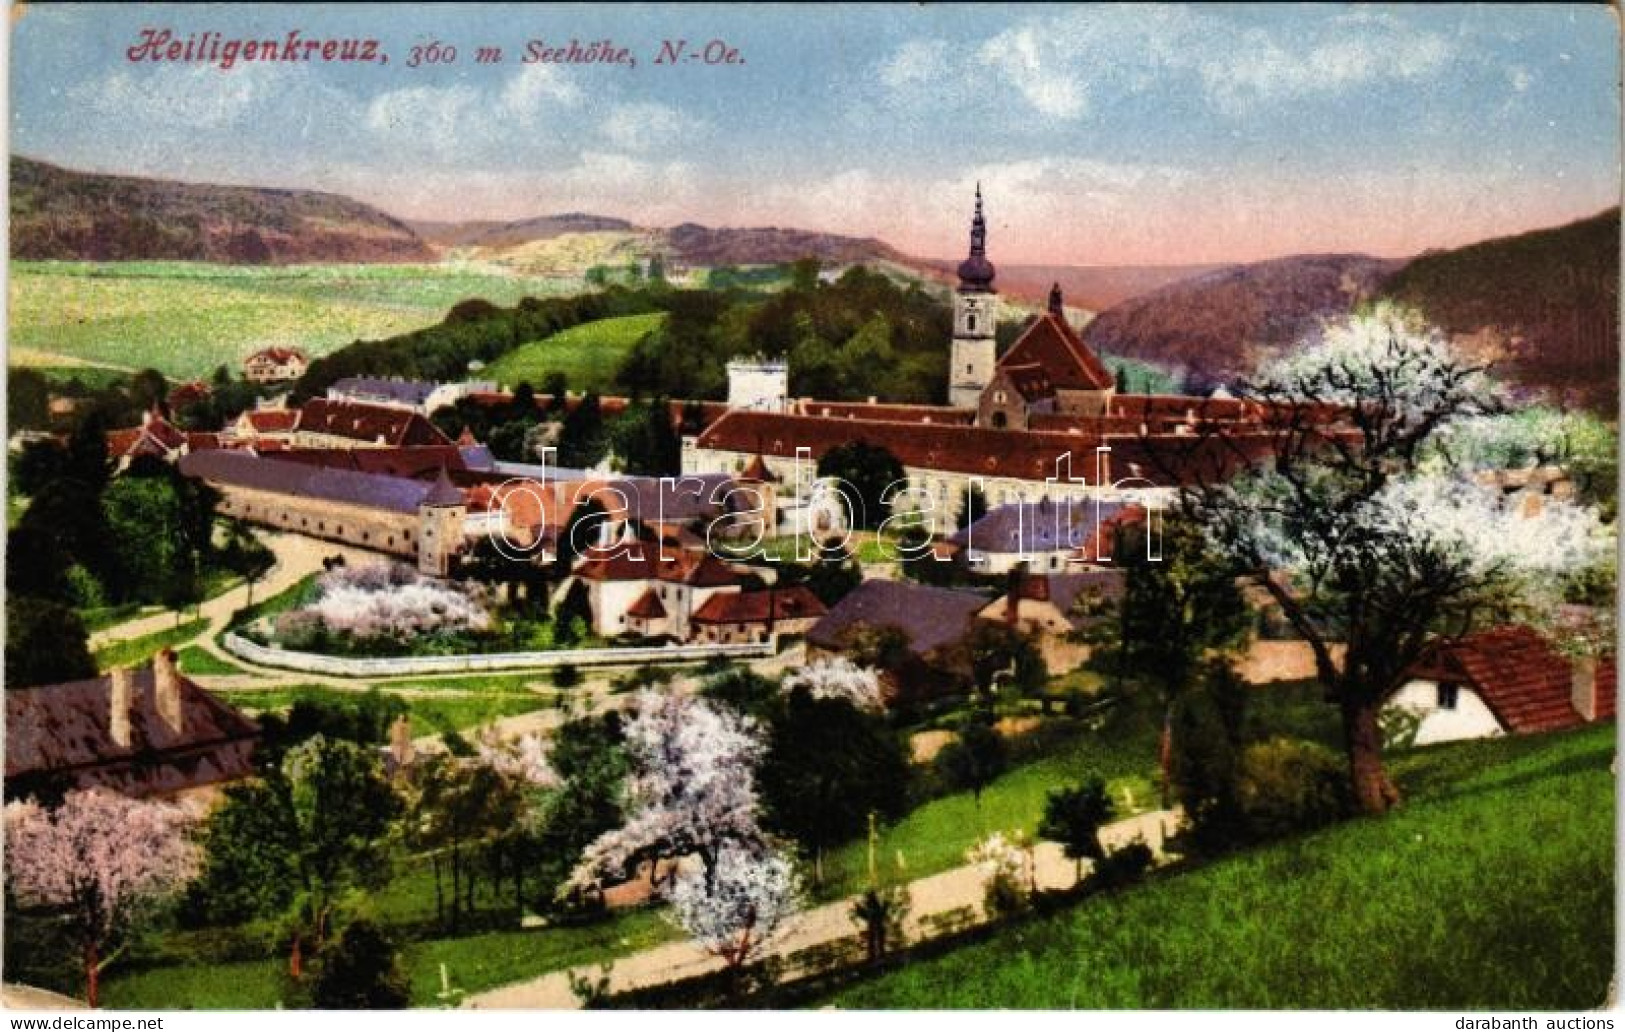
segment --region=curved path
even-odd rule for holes
[[[980,915],[987,873],[982,865],[965,865],[908,883],[911,907],[905,929],[910,941],[919,941],[923,933],[929,934],[928,918],[968,907]],[[610,974],[611,993],[672,982],[721,968],[721,962],[691,942],[665,944],[616,960]],[[595,964],[551,972],[533,979],[469,996],[462,1006],[479,1009],[576,1009],[580,1005],[570,988],[571,974],[596,982],[601,973]],[[773,940],[768,953],[782,957],[812,947],[853,939],[859,932],[848,915],[855,896],[808,909],[795,915]],[[1159,809],[1103,827],[1100,839],[1110,849],[1138,839],[1150,846],[1160,861],[1166,835],[1178,825],[1179,812]],[[1074,885],[1075,866],[1054,842],[1040,842],[1035,849],[1036,883],[1042,888],[1065,888]]]

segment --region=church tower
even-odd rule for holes
[[[969,256],[958,267],[959,284],[954,297],[954,327],[949,375],[949,404],[957,408],[975,409],[995,373],[995,336],[997,321],[997,296],[993,286],[995,268],[986,256],[986,227],[979,184],[977,185],[971,230]]]

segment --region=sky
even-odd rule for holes
[[[333,190],[416,220],[511,219],[572,210],[624,217],[640,225],[789,226],[880,238],[911,254],[949,259],[964,253],[972,190],[982,183],[995,262],[1094,265],[1251,261],[1287,254],[1356,251],[1395,257],[1581,218],[1618,203],[1620,185],[1619,37],[1613,9],[1595,5],[1076,5],[575,6],[567,5],[34,5],[14,20],[10,60],[11,152],[87,170],[212,182]],[[373,38],[388,63],[130,61],[143,29],[247,39]],[[636,64],[521,63],[529,40],[551,47],[574,40],[626,47]],[[409,67],[413,47],[455,46],[455,60]],[[665,40],[685,40],[684,60],[655,62]],[[502,62],[477,63],[478,47],[501,47]]]

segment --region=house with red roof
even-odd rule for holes
[[[252,382],[264,384],[285,382],[298,379],[308,369],[308,358],[302,350],[293,347],[273,346],[256,351],[243,360],[243,370],[245,378]]]
[[[691,636],[691,617],[714,596],[741,592],[748,577],[707,551],[672,548],[662,543],[623,539],[594,548],[577,561],[572,573],[556,590],[555,605],[579,585],[585,590],[593,632],[607,638],[629,633],[648,637],[669,636],[683,641]]]
[[[1410,671],[1410,677],[1385,703],[1386,712],[1408,711],[1420,720],[1415,740],[1418,745],[1460,739],[1556,731],[1615,718],[1617,702],[1617,673],[1614,655],[1569,657],[1559,652],[1549,638],[1531,627],[1507,624],[1440,644]]]
[[[805,635],[828,611],[819,598],[802,584],[757,590],[714,594],[694,611],[690,619],[691,640],[701,643],[734,644],[765,642],[777,635]]]

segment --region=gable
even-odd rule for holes
[[[1001,370],[1032,364],[1040,367],[1051,385],[1060,390],[1104,390],[1115,386],[1115,379],[1064,320],[1047,311],[1039,315],[997,364]]]

